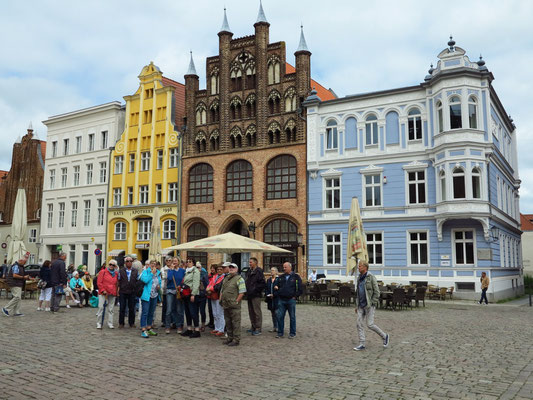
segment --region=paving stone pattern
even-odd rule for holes
[[[142,340],[138,329],[95,330],[95,309],[62,309],[57,315],[35,311],[35,301],[24,300],[22,306],[25,317],[0,317],[0,399],[69,399],[82,398],[107,399],[386,399],[533,399],[533,309],[526,307],[480,306],[432,303],[423,308],[404,311],[376,311],[376,323],[391,336],[390,348],[384,349],[380,338],[371,331],[367,336],[367,349],[359,353],[352,350],[357,343],[354,309],[309,304],[297,305],[297,339],[275,339],[273,333],[266,332],[272,326],[264,304],[264,333],[254,338],[245,333],[239,347],[228,347],[221,344],[221,339],[206,333],[199,339],[182,338],[174,332],[167,336],[161,327],[157,337]],[[249,327],[247,312],[243,306],[243,331]]]

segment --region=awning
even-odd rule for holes
[[[169,253],[173,252],[173,250],[167,249],[163,249],[161,253],[163,256],[167,256]]]
[[[125,250],[119,249],[116,249],[112,250],[108,252],[108,256],[115,257],[120,255],[120,253],[125,252]]]

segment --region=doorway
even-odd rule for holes
[[[140,259],[143,264],[144,267],[145,260],[146,262],[149,258],[149,250],[147,249],[142,249],[144,250],[140,250],[141,255]]]
[[[247,227],[241,220],[237,219],[229,225],[227,232],[231,232],[246,237],[250,237],[250,235]],[[248,263],[250,255],[249,253],[232,253],[231,256],[231,262],[235,263],[239,268],[239,274],[243,268],[248,268]]]

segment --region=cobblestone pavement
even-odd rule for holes
[[[358,352],[351,350],[357,344],[354,307],[337,307],[306,304],[297,306],[297,339],[275,339],[266,307],[263,312],[264,335],[252,337],[243,332],[242,346],[230,348],[221,344],[221,340],[206,333],[199,339],[182,338],[174,333],[167,335],[159,327],[159,336],[148,339],[141,339],[138,329],[95,330],[95,309],[62,309],[59,315],[35,311],[35,300],[24,300],[22,307],[25,317],[0,317],[0,399],[72,399],[77,398],[112,399],[303,399],[533,399],[533,309],[526,307],[483,306],[429,303],[423,308],[404,311],[376,311],[376,323],[391,335],[391,346],[384,350],[380,337],[368,332],[366,351]],[[248,328],[246,310],[243,306],[243,330]]]

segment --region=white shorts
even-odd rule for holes
[[[51,287],[49,288],[47,288],[41,289],[39,300],[43,301],[50,301],[53,288]]]

